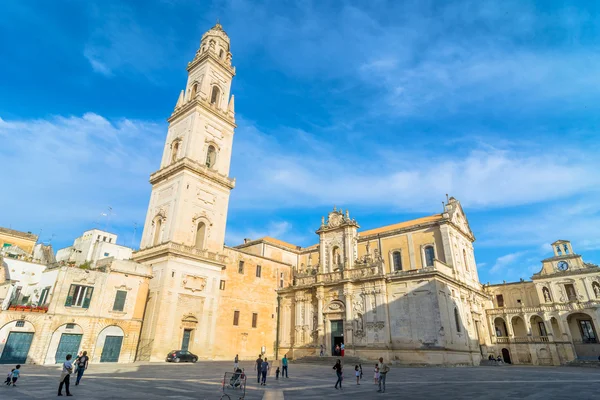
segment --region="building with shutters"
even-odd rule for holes
[[[135,359],[151,271],[149,267],[129,261],[104,259],[93,270],[65,266],[53,267],[16,260],[0,259],[2,280],[0,284],[0,294],[3,307],[0,313],[0,364],[16,364],[20,363],[53,364],[64,361],[66,354],[76,355],[85,349],[93,362],[133,362]]]

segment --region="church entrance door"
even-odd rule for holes
[[[509,350],[505,348],[503,348],[502,351],[502,357],[505,363],[510,364],[511,364],[511,360]]]
[[[331,350],[333,356],[338,356],[341,354],[335,354],[336,346],[340,346],[344,343],[343,330],[343,320],[331,320],[331,341],[332,345]]]

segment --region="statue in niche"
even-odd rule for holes
[[[596,297],[597,298],[599,298],[600,296],[600,288],[598,284],[594,284],[593,286],[593,290]]]
[[[551,300],[550,293],[549,295],[549,291],[545,286],[543,289],[543,293],[545,301],[546,302],[550,302]]]
[[[370,253],[370,241],[367,241],[366,246],[366,254],[369,255]]]

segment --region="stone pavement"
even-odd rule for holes
[[[415,399],[500,399],[514,398],[531,399],[600,399],[600,368],[552,367],[529,367],[507,366],[502,367],[418,368],[393,367],[388,377],[386,394],[377,394],[370,366],[363,365],[364,378],[360,386],[356,385],[352,367],[345,371],[344,391],[334,390],[335,375],[330,366],[292,363],[290,367],[290,378],[275,380],[273,374],[268,378],[266,387],[257,386],[255,373],[249,373],[246,400],[269,400],[320,399],[324,397],[340,399],[406,398]],[[233,369],[231,363],[215,362],[199,362],[195,364],[148,363],[91,365],[79,386],[71,386],[74,398],[97,399],[198,399],[220,399],[223,372]],[[58,366],[36,366],[24,365],[17,388],[0,386],[0,400],[46,399],[55,398],[60,370]],[[4,374],[10,370],[10,365],[0,365],[0,373]],[[252,367],[252,362],[242,362],[242,367],[249,371]],[[234,392],[228,392],[232,399],[237,399]]]

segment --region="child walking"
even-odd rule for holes
[[[15,368],[13,368],[8,374],[5,383],[8,387],[11,384],[13,372],[15,371]]]
[[[279,378],[280,371],[280,367],[277,367],[275,372],[276,374],[276,380],[280,379]]]
[[[355,367],[355,371],[356,381],[357,385],[360,385],[359,381],[360,379],[360,372],[359,367],[357,364]]]
[[[379,369],[378,364],[375,364],[374,373],[374,384],[378,384],[379,378]]]
[[[21,365],[16,365],[15,369],[12,372],[12,386],[16,386],[16,383],[20,375],[20,369]]]

